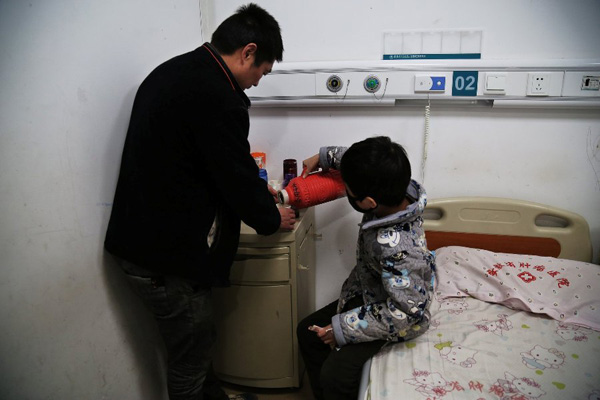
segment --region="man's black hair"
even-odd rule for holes
[[[242,6],[231,16],[221,23],[212,36],[211,43],[221,54],[230,55],[234,53],[237,49],[242,48],[249,43],[255,43],[257,46],[254,65],[259,66],[264,62],[273,62],[282,60],[283,46],[279,24],[268,12],[259,6],[253,3]]]
[[[362,199],[368,196],[373,198],[379,205],[394,206],[401,204],[405,197],[411,177],[411,166],[404,148],[400,145],[391,141],[390,137],[380,136],[366,139],[352,145],[343,155],[340,166],[342,178],[355,197]]]

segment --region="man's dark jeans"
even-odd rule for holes
[[[121,260],[120,264],[135,291],[141,298],[156,320],[167,350],[168,360],[168,370],[167,383],[170,400],[196,399],[217,400],[224,400],[228,399],[212,369],[212,353],[216,337],[210,289],[199,288],[193,281],[178,277],[158,275],[133,264]]]

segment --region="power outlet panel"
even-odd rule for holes
[[[526,93],[527,96],[547,96],[550,94],[551,82],[551,75],[548,73],[529,73],[528,76],[527,92]]]
[[[596,91],[600,91],[600,76],[588,76],[590,75],[582,77],[581,90]]]

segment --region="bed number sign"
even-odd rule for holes
[[[452,81],[452,96],[477,96],[478,71],[454,71]]]

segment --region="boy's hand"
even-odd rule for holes
[[[321,327],[314,325],[310,326],[308,329],[316,333],[318,337],[322,340],[323,343],[329,345],[332,349],[337,347],[337,343],[335,339],[335,334],[334,336],[332,325],[330,324],[325,327]]]
[[[304,178],[310,173],[317,170],[319,166],[319,154],[315,154],[315,155],[303,161],[303,171],[301,176]]]

